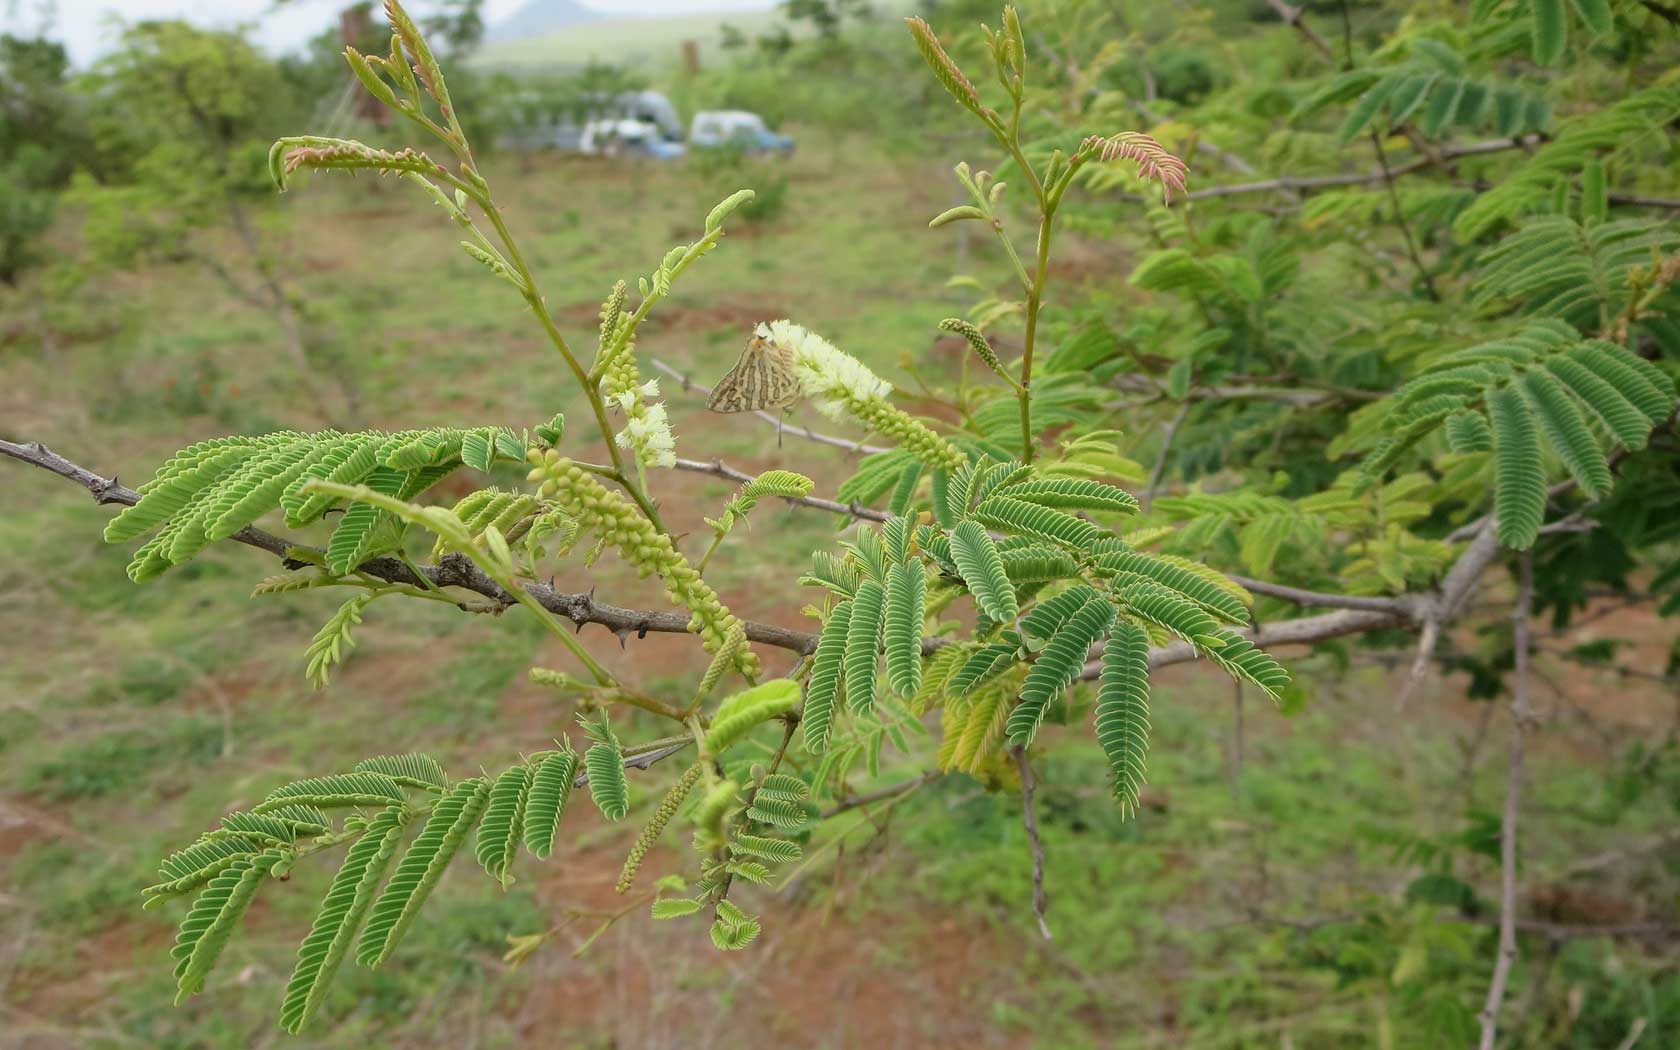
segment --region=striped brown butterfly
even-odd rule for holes
[[[736,364],[714,387],[707,402],[708,410],[725,413],[784,408],[794,404],[802,394],[801,385],[793,368],[791,350],[757,334],[751,337]]]

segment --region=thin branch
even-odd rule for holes
[[[1197,152],[1208,154],[1240,174],[1251,175],[1256,173],[1257,169],[1244,158],[1239,155],[1223,149],[1202,139],[1197,139],[1196,144]],[[1159,125],[1167,122],[1166,116],[1148,106],[1146,101],[1131,100],[1132,108],[1151,125]],[[1148,67],[1144,65],[1146,73]]]
[[[1373,185],[1440,166],[1458,158],[1495,153],[1539,144],[1545,140],[1537,133],[1511,137],[1493,139],[1446,147],[1433,156],[1427,156],[1393,167],[1386,173],[1379,168],[1361,172],[1311,176],[1282,176],[1270,179],[1208,187],[1183,194],[1183,200],[1198,200],[1272,192],[1293,192],[1362,185]],[[1124,195],[1121,199],[1143,201],[1151,199],[1138,195]],[[1661,201],[1652,206],[1664,206]]]
[[[1194,386],[1184,396],[1185,401],[1266,400],[1302,407],[1307,407],[1337,400],[1368,402],[1388,397],[1390,392],[1333,385],[1298,376],[1284,375],[1269,377],[1231,376],[1232,384]],[[1140,374],[1128,373],[1116,377],[1110,382],[1116,389],[1145,396],[1149,401],[1160,401],[1164,396],[1158,384]]]
[[[1386,172],[1380,168],[1359,172],[1306,176],[1287,175],[1266,179],[1206,187],[1183,194],[1179,199],[1191,201],[1276,192],[1294,195],[1301,192],[1343,187],[1382,184],[1405,176],[1442,167],[1457,159],[1485,155],[1539,145],[1547,140],[1540,134],[1526,134],[1511,137],[1491,139],[1444,147],[1432,153],[1390,168]],[[1680,199],[1613,192],[1606,195],[1609,203],[1666,210],[1680,210]],[[1152,202],[1153,198],[1138,194],[1116,194],[1113,199],[1144,203]]]
[[[778,431],[818,443],[832,446],[867,455],[888,452],[893,449],[865,444],[861,442],[815,431],[805,427],[788,424],[779,416],[767,411],[757,410],[754,414],[776,427]],[[650,362],[656,369],[678,380],[683,390],[696,392],[705,397],[709,397],[711,389],[692,380],[684,373],[657,358],[651,358]]]
[[[1404,712],[1411,698],[1426,680],[1431,663],[1441,635],[1441,625],[1438,619],[1429,619],[1424,622],[1407,677],[1396,699],[1395,709],[1398,714]]]
[[[939,770],[928,770],[918,776],[873,791],[855,795],[849,795],[837,801],[835,805],[820,814],[820,819],[826,820],[849,810],[908,793],[944,775]]]
[[[1633,1050],[1648,1026],[1648,1018],[1641,1016],[1636,1018],[1624,1040],[1617,1046],[1616,1050]]]
[[[1047,896],[1044,887],[1044,873],[1045,855],[1039,832],[1034,802],[1036,782],[1026,755],[1026,748],[1017,746],[1011,750],[1020,774],[1023,806],[1023,820],[1031,848],[1033,893],[1032,906],[1041,934],[1047,942],[1054,939],[1046,918]]]
[[[1510,709],[1513,725],[1509,752],[1506,794],[1501,823],[1501,897],[1498,947],[1494,971],[1480,1018],[1481,1030],[1479,1050],[1494,1050],[1497,1031],[1497,1019],[1511,970],[1517,955],[1516,932],[1517,887],[1516,882],[1517,848],[1517,829],[1520,805],[1525,736],[1532,718],[1527,689],[1530,659],[1529,646],[1529,620],[1533,591],[1532,551],[1524,551],[1520,561],[1518,597],[1513,611],[1514,681]]]
[[[1443,623],[1458,611],[1474,585],[1498,554],[1499,546],[1493,525],[1489,520],[1451,568],[1436,591],[1385,599],[1395,604],[1386,610],[1382,608],[1343,609],[1325,614],[1259,625],[1235,632],[1261,648],[1318,642],[1341,636],[1395,628],[1419,629],[1433,617]],[[1188,642],[1178,641],[1149,650],[1149,665],[1151,670],[1197,659],[1197,652]],[[1099,677],[1103,666],[1100,660],[1090,660],[1083,669],[1080,677],[1087,680]]]
[[[1440,296],[1424,260],[1410,224],[1406,220],[1396,186],[1395,176],[1389,164],[1381,135],[1373,128],[1370,136],[1394,214],[1394,222],[1402,234],[1409,257],[1431,301],[1439,301]]]
[[[1603,924],[1572,924],[1519,918],[1515,923],[1517,931],[1537,934],[1551,940],[1559,941],[1605,937],[1657,941],[1680,939],[1680,925],[1660,922],[1638,922]],[[1363,912],[1324,915],[1300,919],[1254,911],[1242,921],[1205,928],[1217,929],[1249,923],[1285,927],[1302,932],[1311,932],[1329,926],[1361,922],[1367,917]],[[1482,917],[1459,915],[1443,915],[1440,920],[1459,924],[1498,927],[1498,917]]]
[[[1340,604],[1357,604],[1331,613],[1266,624],[1240,632],[1259,646],[1302,644],[1381,629],[1420,627],[1431,615],[1445,617],[1454,612],[1499,549],[1490,518],[1482,523],[1476,538],[1450,570],[1438,591],[1383,599],[1348,598]],[[596,599],[592,592],[568,593],[531,581],[522,588],[545,609],[578,625],[599,624],[614,632],[622,641],[649,633],[687,633],[688,617],[680,613],[619,607]],[[446,556],[435,566],[415,570],[396,557],[378,557],[363,563],[357,571],[388,582],[414,586],[459,587],[489,599],[503,609],[519,600],[459,554]],[[72,462],[36,443],[22,444],[0,439],[0,453],[75,481],[102,503],[133,505],[140,497],[135,491]],[[748,640],[803,654],[814,651],[818,634],[747,620],[744,625]],[[288,551],[300,547],[259,529],[247,528],[231,538],[270,553],[297,570],[305,565],[288,559]],[[1149,650],[1151,669],[1195,660],[1196,652],[1188,643],[1176,642]],[[1278,596],[1313,604],[1331,597],[1273,587]],[[925,638],[924,653],[950,643],[947,638]],[[1100,675],[1101,661],[1092,661],[1081,674],[1088,679]],[[477,607],[461,604],[463,611],[475,611]]]
[[[1358,596],[1313,591],[1227,573],[1226,577],[1251,592],[1288,601],[1297,605],[1366,610],[1399,613],[1408,613],[1412,607],[1408,597]]]
[[[689,737],[681,741],[674,742],[656,749],[624,757],[623,766],[626,770],[637,769],[645,770],[662,760],[682,751],[694,743],[693,737]],[[584,788],[589,784],[588,773],[579,773],[574,780],[574,788]]]
[[[1448,571],[1439,588],[1433,616],[1443,623],[1457,613],[1477,581],[1500,550],[1495,521],[1491,516],[1483,522],[1464,552]]]
[[[1268,4],[1283,22],[1291,26],[1326,59],[1333,63],[1337,61],[1333,48],[1321,35],[1304,21],[1302,10],[1280,0],[1268,0]]]
[[[1233,707],[1233,734],[1231,758],[1231,789],[1234,801],[1240,804],[1242,799],[1242,780],[1246,743],[1244,697],[1244,687],[1241,679],[1233,678],[1231,682]]]
[[[1192,402],[1186,399],[1169,423],[1163,437],[1162,445],[1144,491],[1140,496],[1139,502],[1145,510],[1151,507],[1162,478],[1178,431],[1186,419],[1192,407]]]
[[[788,504],[849,516],[854,518],[880,522],[887,521],[896,516],[888,512],[865,507],[855,501],[847,503],[817,497],[779,496]],[[674,465],[677,469],[706,474],[741,483],[752,481],[755,476],[723,463],[717,459],[706,461],[677,458]]]
[[[602,624],[624,641],[633,634],[639,637],[649,633],[688,633],[688,614],[623,608],[596,599],[592,592],[567,593],[533,580],[522,587],[548,611],[572,621],[575,625]],[[416,586],[457,587],[479,594],[506,609],[519,601],[464,556],[454,553],[441,559],[435,567],[421,567],[418,574],[400,559],[388,556],[370,559],[359,566],[358,571],[387,582]],[[134,505],[140,498],[136,491],[81,467],[37,443],[22,444],[0,439],[0,454],[37,466],[81,484],[102,504]],[[744,625],[748,640],[801,653],[813,651],[817,638],[815,634],[747,620]],[[301,568],[306,564],[289,559],[288,550],[308,549],[251,526],[230,538],[285,560],[288,568]]]
[[[38,442],[20,444],[0,438],[0,454],[41,468],[77,483],[90,492],[98,504],[135,505],[139,500],[139,493],[121,484],[117,477],[106,478],[55,453]],[[290,543],[255,528],[246,528],[229,538],[256,547],[283,558]]]
[[[774,774],[778,771],[799,724],[800,719],[798,715],[785,716],[783,737],[768,767],[766,776]],[[709,899],[717,906],[727,899],[734,880],[734,871],[725,874],[721,883]],[[761,778],[746,794],[742,803],[746,810],[750,813],[765,781]]]
[[[1238,635],[1250,639],[1258,647],[1269,649],[1274,646],[1307,644],[1352,634],[1410,626],[1411,621],[1402,614],[1360,610],[1342,610],[1331,613],[1272,623],[1236,631]],[[1149,649],[1149,668],[1153,670],[1198,659],[1198,652],[1188,642],[1177,641]],[[1100,676],[1103,661],[1095,658],[1086,664],[1081,673],[1082,680],[1094,680]]]
[[[1396,697],[1395,708],[1397,712],[1404,711],[1416,689],[1422,684],[1440,639],[1443,626],[1457,615],[1475,584],[1499,551],[1495,519],[1490,515],[1480,520],[1465,551],[1449,570],[1433,600],[1420,605],[1414,617],[1420,629],[1419,641],[1407,680]]]

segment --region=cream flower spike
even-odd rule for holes
[[[856,359],[840,350],[823,338],[790,321],[783,319],[757,325],[756,334],[788,350],[796,373],[807,395],[819,400],[819,409],[833,417],[843,410],[844,400],[869,401],[883,400],[891,393],[891,386]]]

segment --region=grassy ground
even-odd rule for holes
[[[1249,702],[1239,724],[1228,683],[1184,666],[1160,679],[1150,793],[1141,818],[1124,824],[1106,796],[1101,759],[1085,731],[1051,728],[1041,776],[1054,942],[1042,941],[1029,914],[1030,872],[1018,800],[954,776],[839,820],[783,886],[748,893],[768,930],[752,951],[720,957],[697,926],[649,923],[639,908],[576,959],[571,952],[619,902],[610,888],[637,818],[606,828],[586,809],[568,817],[563,848],[504,895],[462,864],[386,972],[347,969],[319,1026],[296,1047],[738,1046],[755,1030],[797,1046],[1424,1046],[1437,1002],[1406,999],[1405,960],[1460,1012],[1477,1007],[1491,947],[1483,925],[1441,922],[1406,897],[1416,875],[1448,866],[1487,896],[1496,867],[1477,851],[1476,814],[1498,806],[1503,726],[1445,682],[1397,720],[1388,670],[1292,659],[1313,688],[1298,711]],[[262,900],[204,995],[175,1009],[167,955],[180,905],[142,913],[137,892],[164,851],[285,778],[337,769],[366,754],[425,748],[456,770],[503,761],[569,727],[571,713],[526,681],[530,663],[567,667],[565,653],[519,614],[474,620],[427,603],[372,609],[353,656],[324,693],[304,683],[301,650],[334,604],[328,596],[246,597],[273,563],[247,548],[220,548],[147,587],[124,578],[125,551],[100,544],[103,512],[72,486],[14,465],[0,473],[0,1047],[235,1047],[274,1046],[279,990],[328,872],[311,866]],[[588,443],[562,368],[510,294],[455,248],[453,232],[398,183],[316,179],[267,212],[296,284],[339,343],[316,358],[329,382],[300,383],[270,317],[231,301],[205,273],[182,266],[60,287],[43,279],[0,302],[0,427],[134,483],[177,446],[222,432],[317,426],[353,410],[357,425],[389,427],[448,421],[529,425],[568,409],[576,445]],[[901,354],[926,363],[952,268],[996,276],[923,223],[950,202],[936,166],[901,168],[850,145],[847,175],[819,150],[795,158],[783,213],[732,233],[655,316],[640,349],[709,380],[728,367],[750,322],[790,314],[898,379]],[[600,296],[691,236],[721,187],[699,187],[686,169],[505,157],[492,173],[565,331],[587,341]],[[1532,765],[1527,880],[1643,919],[1641,890],[1569,866],[1662,830],[1658,806],[1616,806],[1602,770],[1667,714],[1666,697],[1586,672],[1559,681],[1564,696],[1593,697],[1600,730],[1549,733]],[[717,565],[715,583],[742,615],[798,625],[802,598],[781,586],[833,532],[833,520],[766,506]],[[846,454],[777,437],[755,421],[712,417],[668,384],[681,452],[749,468],[797,467],[829,491],[848,471]],[[1657,1001],[1637,946],[1589,939],[1560,947],[1553,990],[1533,1010],[1574,1009],[1581,1031],[1622,996]],[[630,680],[675,698],[701,669],[690,639],[655,636],[619,647],[587,630],[584,637]],[[691,474],[654,479],[675,528],[700,530],[729,487]],[[656,591],[608,565],[559,578],[629,605],[656,603]],[[1078,281],[1115,285],[1126,271],[1116,247],[1080,245]],[[505,936],[566,927],[522,969],[500,962]],[[927,764],[924,755],[890,755],[879,783],[896,782]],[[671,771],[635,777],[636,805],[651,805]],[[1624,660],[1660,668],[1660,637]],[[662,850],[645,870],[669,871],[677,854]]]

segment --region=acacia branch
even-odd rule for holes
[[[579,625],[600,624],[624,639],[649,633],[688,633],[688,614],[625,608],[596,599],[592,592],[569,593],[533,580],[522,587],[546,609]],[[518,598],[498,584],[463,555],[453,554],[441,558],[436,566],[412,567],[394,556],[377,557],[361,563],[357,571],[383,581],[414,586],[454,587],[477,593],[504,609],[518,603]],[[98,503],[133,506],[141,496],[114,478],[106,478],[55,453],[38,443],[22,444],[0,439],[0,453],[77,482],[93,494]],[[816,634],[748,620],[744,625],[748,640],[805,654],[815,649]],[[279,557],[295,570],[307,564],[289,558],[288,550],[310,549],[250,526],[229,538]]]
[[[1392,219],[1402,234],[1409,257],[1431,301],[1439,301],[1440,297],[1410,225],[1407,221],[1397,189],[1394,171],[1389,165],[1381,134],[1374,127],[1370,133],[1370,137],[1394,215]],[[1425,154],[1431,165],[1440,163],[1439,158]]]
[[[1501,822],[1501,892],[1498,945],[1495,966],[1484,1006],[1479,1018],[1481,1027],[1479,1050],[1494,1050],[1497,1033],[1497,1021],[1509,976],[1517,955],[1516,932],[1517,889],[1516,882],[1517,848],[1517,829],[1520,806],[1525,737],[1533,717],[1528,701],[1529,649],[1529,621],[1533,592],[1533,560],[1531,551],[1524,551],[1520,561],[1518,597],[1512,614],[1514,658],[1513,692],[1510,707],[1513,725],[1509,749],[1506,793]]]
[[[694,740],[690,737],[680,741],[675,741],[647,751],[623,756],[623,768],[627,770],[636,769],[645,770],[662,760],[682,751],[693,744]],[[577,774],[573,783],[574,789],[587,788],[589,781],[588,772]]]
[[[1346,595],[1313,591],[1227,573],[1227,578],[1253,593],[1277,598],[1300,605],[1408,614],[1412,611],[1414,600],[1408,597]]]
[[[1039,832],[1034,801],[1036,782],[1023,746],[1011,749],[1020,774],[1024,825],[1029,840],[1032,862],[1032,908],[1044,940],[1054,940],[1046,918],[1047,896],[1044,887],[1044,875],[1045,855]]]
[[[1223,149],[1202,139],[1197,139],[1195,145],[1197,152],[1205,153],[1219,160],[1233,170],[1241,174],[1252,175],[1258,170],[1244,158],[1239,155]],[[1148,102],[1132,99],[1130,103],[1134,110],[1152,126],[1166,123],[1168,117],[1149,107]],[[1143,69],[1147,72],[1148,68],[1145,64]]]
[[[1444,625],[1452,619],[1463,605],[1475,583],[1499,552],[1496,520],[1491,514],[1480,520],[1470,538],[1471,544],[1449,570],[1438,593],[1420,607],[1416,618],[1420,629],[1420,636],[1411,670],[1395,701],[1396,712],[1403,711],[1413,693],[1422,682],[1439,641]]]
[[[888,512],[865,507],[857,502],[844,503],[819,497],[803,496],[777,496],[788,504],[849,516],[853,518],[881,522],[889,520],[896,516]],[[718,459],[705,461],[677,458],[674,465],[677,469],[706,474],[742,483],[753,481],[755,476],[723,463]]]
[[[820,819],[826,820],[849,810],[899,796],[919,788],[944,774],[939,770],[928,770],[917,776],[876,790],[860,794],[844,796],[835,805],[820,814]]]
[[[1418,629],[1432,618],[1444,619],[1452,614],[1499,550],[1491,518],[1482,522],[1477,536],[1448,573],[1438,591],[1382,598],[1330,595],[1245,580],[1254,590],[1306,605],[1341,606],[1333,613],[1265,624],[1240,632],[1260,647],[1310,643],[1353,634],[1392,628]],[[596,599],[592,592],[569,593],[533,580],[522,588],[545,609],[578,625],[601,624],[624,641],[651,633],[688,634],[688,616],[682,613],[621,607]],[[412,566],[393,556],[376,557],[361,564],[357,571],[386,582],[416,586],[455,587],[478,594],[505,609],[519,601],[463,555],[451,553],[432,566]],[[68,460],[38,443],[23,444],[0,439],[0,453],[76,482],[103,504],[133,505],[140,500],[137,492]],[[743,622],[748,640],[801,654],[814,652],[818,634],[756,621]],[[230,538],[278,557],[294,570],[305,566],[287,555],[301,546],[251,526]],[[1176,642],[1150,649],[1149,664],[1152,669],[1195,660],[1197,653],[1187,642]],[[950,643],[945,638],[924,638],[924,653]],[[1101,672],[1100,660],[1086,665],[1082,677],[1095,679]]]
[[[1426,156],[1389,168],[1386,172],[1379,168],[1361,172],[1313,176],[1282,176],[1271,179],[1209,187],[1182,195],[1184,200],[1197,200],[1282,191],[1295,192],[1348,186],[1373,185],[1440,166],[1458,158],[1489,154],[1538,144],[1545,140],[1540,135],[1530,134],[1445,147],[1432,156]],[[1620,200],[1613,194],[1611,200],[1617,203],[1645,203],[1655,207],[1680,206],[1680,201],[1667,201],[1657,198]],[[1146,201],[1141,195],[1121,195],[1121,199]]]
[[[0,454],[41,468],[77,483],[89,491],[97,503],[132,506],[139,502],[140,493],[121,484],[117,477],[106,478],[55,453],[39,442],[17,443],[0,438]],[[233,535],[230,539],[261,549],[283,558],[290,545],[280,538],[258,529],[248,527]],[[408,582],[419,583],[411,578]]]
[[[1146,510],[1152,507],[1156,493],[1162,480],[1177,432],[1185,421],[1192,407],[1192,401],[1186,400],[1168,423],[1157,458],[1139,501]]]
[[[1312,46],[1324,57],[1333,63],[1337,61],[1333,48],[1320,34],[1304,21],[1303,11],[1281,0],[1268,0],[1268,4],[1281,20],[1292,27]]]
[[[1348,635],[1393,628],[1411,628],[1415,623],[1402,613],[1358,610],[1340,610],[1332,613],[1275,622],[1236,631],[1239,636],[1250,639],[1257,647],[1269,649],[1274,646],[1308,644]],[[1163,646],[1152,647],[1148,654],[1149,669],[1153,670],[1198,659],[1198,652],[1188,642],[1176,641]],[[1103,661],[1093,658],[1084,666],[1080,678],[1093,681],[1100,676]]]
[[[1390,168],[1386,174],[1382,170],[1314,176],[1281,176],[1269,179],[1209,187],[1188,192],[1181,199],[1191,201],[1274,192],[1296,193],[1306,191],[1353,186],[1374,185],[1443,166],[1454,159],[1483,155],[1539,144],[1544,141],[1542,136],[1530,134],[1510,138],[1487,140],[1443,149],[1430,156],[1425,156]],[[1606,195],[1609,203],[1666,210],[1680,210],[1680,198],[1667,198],[1613,192]],[[1154,199],[1135,194],[1118,194],[1115,199],[1146,204]]]
[[[1342,636],[1396,628],[1423,630],[1430,622],[1443,623],[1452,617],[1462,606],[1472,587],[1493,561],[1500,549],[1491,518],[1459,557],[1435,591],[1374,599],[1349,598],[1344,600],[1371,602],[1373,607],[1345,608],[1326,614],[1263,624],[1235,632],[1263,649],[1283,645],[1310,644]],[[1188,642],[1178,641],[1149,650],[1150,670],[1198,659],[1198,653]],[[1099,678],[1103,662],[1094,658],[1083,667],[1081,679]],[[1311,595],[1316,600],[1335,596],[1298,592],[1301,597]]]
[[[1236,374],[1229,376],[1226,384],[1196,385],[1185,392],[1183,401],[1268,400],[1300,407],[1308,407],[1335,400],[1374,401],[1389,396],[1389,392],[1337,385],[1293,374],[1283,373],[1263,376]],[[1142,395],[1150,402],[1166,400],[1166,394],[1159,384],[1142,374],[1128,373],[1114,377],[1110,384],[1121,391]]]

